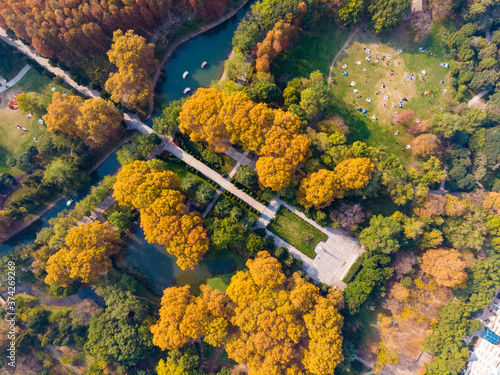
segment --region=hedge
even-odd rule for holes
[[[366,253],[362,253],[355,262],[350,268],[343,280],[343,282],[347,284],[353,279],[360,269],[365,258]]]

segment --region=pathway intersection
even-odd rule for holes
[[[364,251],[362,247],[357,240],[338,230],[322,227],[313,221],[306,218],[304,214],[277,198],[270,203],[267,207],[236,187],[225,178],[171,142],[171,137],[162,137],[163,148],[159,147],[158,154],[166,150],[197,170],[226,190],[260,212],[260,216],[257,224],[265,228],[273,218],[281,205],[286,207],[306,221],[320,230],[328,236],[327,240],[316,245],[315,251],[316,255],[313,260],[292,246],[266,229],[267,233],[275,238],[276,245],[288,248],[293,256],[302,260],[306,271],[312,279],[342,289],[346,286],[342,279],[356,260]],[[56,75],[61,77],[69,84],[83,94],[92,97],[98,97],[100,93],[87,87],[79,85],[69,77],[67,73],[60,69],[51,66],[46,58],[41,57],[30,47],[23,44],[18,40],[14,41],[7,37],[5,30],[0,27],[0,38],[35,60],[42,66]],[[124,119],[129,129],[134,129],[143,134],[150,134],[155,133],[153,129],[142,122],[137,115],[124,113]],[[226,153],[241,165],[246,165],[253,169],[255,168],[255,163],[242,154],[231,148]],[[104,208],[111,203],[111,198],[98,207],[101,214]]]

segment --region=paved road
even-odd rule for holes
[[[32,47],[24,45],[20,40],[12,40],[7,36],[6,31],[2,28],[0,28],[0,39],[1,39],[8,44],[16,48],[21,52],[38,62],[42,66],[49,71],[62,78],[70,85],[77,90],[83,94],[87,96],[94,97],[99,97],[99,92],[84,86],[78,85],[66,72],[61,69],[56,67],[52,67],[49,63],[48,59],[40,56]]]
[[[19,82],[30,69],[30,65],[26,64],[23,68],[11,81],[7,82],[2,82],[2,86],[0,88],[0,93],[5,91],[13,86]]]
[[[468,102],[468,106],[471,107],[477,107],[483,109],[486,107],[486,103],[482,102],[480,99],[487,94],[490,90],[483,90],[475,96]]]

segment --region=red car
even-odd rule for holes
[[[180,144],[179,144],[178,140],[174,138],[173,141],[172,141],[175,146],[179,147]]]

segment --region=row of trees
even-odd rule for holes
[[[107,144],[115,138],[120,128],[123,116],[113,104],[101,98],[83,100],[80,96],[64,95],[56,91],[53,96],[51,104],[47,108],[47,113],[43,118],[49,131],[55,133],[62,133],[71,139],[81,139],[92,148],[100,148]]]
[[[197,16],[204,19],[219,17],[226,9],[228,0],[205,0],[201,1],[187,0],[173,1],[143,0],[136,0],[125,2],[106,1],[95,2],[88,0],[79,0],[70,2],[59,0],[49,3],[41,0],[31,1],[24,0],[20,1],[8,0],[0,3],[0,26],[5,29],[10,29],[19,37],[29,42],[41,56],[52,58],[58,58],[70,67],[79,66],[89,58],[104,52],[109,48],[111,37],[114,31],[119,30],[125,31],[131,29],[144,31],[151,30],[163,20],[175,14],[189,14],[196,12]]]

